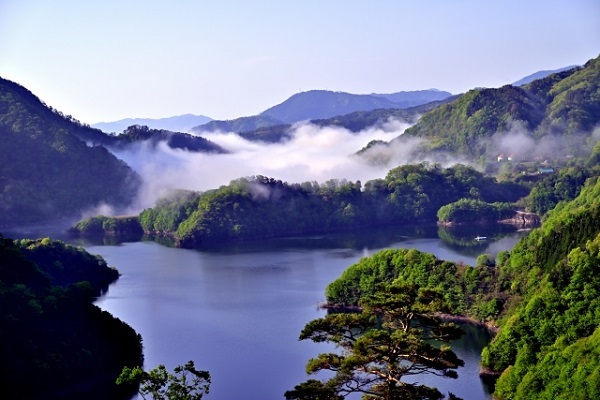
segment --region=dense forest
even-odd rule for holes
[[[482,354],[482,362],[488,373],[499,376],[495,394],[499,399],[560,398],[600,398],[600,282],[598,271],[600,260],[600,145],[592,132],[600,120],[600,57],[579,68],[563,71],[519,87],[507,86],[496,89],[475,89],[461,96],[425,106],[423,118],[400,138],[425,138],[422,154],[448,153],[481,162],[496,178],[460,163],[448,168],[429,162],[393,167],[384,178],[364,182],[338,181],[289,183],[263,176],[245,177],[207,192],[176,191],[136,217],[94,217],[78,222],[73,232],[167,236],[180,246],[198,248],[218,242],[350,230],[418,222],[475,223],[507,219],[519,207],[543,215],[544,225],[519,242],[511,252],[501,252],[495,257],[482,253],[474,267],[445,261],[413,249],[385,250],[358,262],[327,287],[326,296],[330,307],[361,307],[370,313],[359,329],[386,324],[393,334],[394,322],[381,317],[388,310],[376,301],[404,290],[410,294],[410,306],[422,310],[433,303],[438,311],[465,316],[498,329],[498,334]],[[141,339],[129,326],[91,304],[119,274],[85,251],[48,239],[14,241],[0,236],[0,330],[2,361],[2,382],[10,398],[118,398],[125,395],[114,386],[121,367],[141,365]],[[0,226],[41,222],[76,214],[84,208],[104,203],[127,206],[140,186],[140,177],[106,148],[122,148],[141,141],[194,151],[225,152],[221,148],[201,138],[138,126],[129,127],[120,137],[107,135],[45,105],[31,93],[13,82],[0,80]],[[342,126],[354,131],[394,118],[415,118],[416,110],[374,110],[312,123]],[[554,142],[554,146],[538,146],[526,155],[501,146],[497,135],[509,132],[514,128],[536,143]],[[247,132],[247,137],[272,142],[286,139],[286,124]],[[446,352],[448,365],[432,367],[450,375],[461,363]],[[421,314],[430,331],[446,326],[429,314]],[[491,162],[500,151],[512,151],[516,160]],[[335,399],[337,387],[308,382],[312,389],[324,389]],[[320,330],[305,330],[304,338],[324,340]],[[346,348],[359,352],[369,347],[353,348],[354,342]],[[291,391],[288,398],[300,398],[301,393]],[[421,348],[436,352],[419,341]]]
[[[142,363],[142,340],[131,327],[92,304],[93,300],[107,289],[108,285],[118,279],[118,273],[115,269],[108,267],[102,258],[90,254],[81,249],[48,239],[28,240],[13,240],[0,236],[0,337],[1,379],[5,399],[85,399],[127,398],[132,393],[124,393],[116,386],[115,381],[124,366],[136,367]]]
[[[161,141],[172,147],[195,151],[219,153],[225,152],[221,147],[200,137],[137,126],[130,127],[120,136],[108,135],[97,129],[91,128],[43,103],[27,89],[13,82],[0,78],[0,181],[0,227],[53,221],[80,216],[81,211],[103,204],[109,204],[117,208],[129,205],[134,199],[141,182],[139,176],[126,164],[114,156],[108,149],[113,148],[123,149],[135,143],[148,142],[155,145]]]
[[[106,148],[98,146],[91,147],[77,137],[74,131],[87,129],[42,104],[36,97],[24,88],[7,80],[0,79],[0,176],[0,226],[42,222],[75,215],[83,209],[93,207],[102,202],[117,206],[129,204],[135,194],[140,183],[138,175],[123,162],[114,157]]]
[[[349,230],[367,226],[395,225],[417,221],[435,222],[440,207],[463,198],[475,199],[484,202],[514,202],[528,193],[528,187],[508,182],[500,183],[467,166],[457,165],[445,169],[436,164],[423,163],[403,166],[390,170],[385,178],[366,182],[364,186],[359,182],[330,180],[322,184],[311,182],[292,184],[261,176],[239,179],[217,189],[202,193],[180,192],[160,201],[154,208],[143,210],[138,219],[145,233],[171,236],[181,247],[198,247],[215,242],[306,234],[311,233]],[[74,230],[84,233],[94,233],[103,222],[88,219],[77,224]]]
[[[576,68],[554,74],[519,87],[507,85],[497,89],[473,89],[452,102],[441,106],[425,114],[416,125],[410,128],[397,140],[401,141],[410,137],[418,137],[427,139],[422,150],[427,153],[432,152],[444,152],[464,155],[476,160],[483,157],[489,160],[504,152],[514,153],[516,158],[525,158],[576,155],[589,151],[589,140],[596,125],[600,119],[600,57],[589,61],[581,68]],[[540,142],[545,138],[550,142],[554,142],[554,146],[536,146],[530,154],[519,154],[524,148],[515,143],[502,146],[498,136],[509,132],[514,128],[526,137]]]
[[[327,287],[326,296],[331,309],[353,307],[364,304],[364,299],[374,296],[390,284],[410,285],[442,293],[449,313],[463,315],[499,328],[499,333],[483,351],[482,364],[491,373],[500,374],[494,395],[497,399],[571,398],[592,399],[600,396],[600,362],[598,342],[600,326],[600,202],[600,179],[595,177],[588,180],[575,200],[561,203],[548,214],[542,226],[520,241],[511,252],[500,252],[496,258],[484,254],[478,257],[476,266],[472,267],[440,260],[429,254],[412,249],[396,249],[384,250],[353,265]]]

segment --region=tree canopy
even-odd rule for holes
[[[459,338],[462,332],[455,324],[442,322],[434,313],[448,311],[441,293],[401,283],[395,283],[383,287],[372,295],[364,296],[360,302],[362,309],[361,313],[334,313],[308,323],[300,335],[301,340],[309,339],[315,342],[333,342],[341,349],[341,353],[324,353],[308,362],[306,369],[309,375],[325,369],[336,374],[329,380],[322,382],[311,379],[286,392],[286,399],[328,398],[344,397],[351,393],[362,393],[364,399],[442,399],[442,395],[437,389],[405,382],[406,377],[422,374],[432,374],[452,378],[457,378],[456,369],[464,364],[449,347],[435,345],[431,341],[446,342]]]
[[[124,367],[116,382],[118,385],[126,387],[136,387],[140,396],[145,400],[200,400],[204,395],[209,393],[211,380],[209,372],[196,369],[193,361],[191,360],[184,365],[180,365],[174,368],[173,373],[168,372],[165,366],[161,365],[147,372],[143,370],[138,366],[133,368]]]
[[[444,169],[440,165],[425,163],[401,166],[389,171],[385,179],[376,179],[365,183],[342,180],[330,180],[323,183],[309,182],[291,184],[263,176],[238,179],[225,186],[202,193],[182,192],[161,201],[153,208],[144,210],[139,217],[141,226],[146,233],[172,236],[182,247],[200,247],[208,243],[244,239],[252,239],[355,229],[360,227],[394,225],[418,221],[436,221],[436,213],[441,206],[463,198],[476,198],[485,201],[514,202],[529,192],[527,187],[511,183],[501,183],[471,168],[460,164]]]
[[[118,278],[118,272],[107,266],[104,260],[81,249],[48,239],[14,241],[0,236],[0,360],[0,382],[3,388],[3,396],[8,399],[36,398],[55,399],[103,399],[107,398],[128,399],[132,393],[119,390],[114,382],[124,365],[139,365],[142,361],[142,350],[141,339],[131,327],[92,304],[93,300],[106,289],[107,285]]]

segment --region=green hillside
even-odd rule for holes
[[[600,361],[598,349],[600,326],[600,192],[600,180],[596,177],[588,180],[578,197],[571,201],[562,203],[549,213],[542,226],[520,241],[511,252],[501,252],[495,260],[486,255],[478,257],[476,266],[472,267],[439,260],[432,255],[405,249],[387,249],[360,261],[346,270],[341,276],[327,287],[326,295],[329,304],[355,306],[363,299],[377,292],[383,283],[409,284],[442,292],[451,312],[499,326],[499,332],[482,353],[482,363],[488,373],[500,375],[494,395],[497,399],[596,399],[600,393]]]
[[[427,152],[447,152],[477,160],[483,157],[490,160],[503,151],[493,137],[499,134],[505,134],[513,129],[533,139],[539,139],[544,137],[562,140],[559,150],[562,156],[573,154],[577,155],[584,149],[585,139],[590,137],[593,129],[600,121],[600,58],[592,59],[582,67],[560,72],[519,87],[507,85],[497,89],[473,89],[452,102],[441,106],[425,114],[416,125],[408,129],[399,140],[409,137],[428,138],[423,150]],[[540,148],[538,155],[547,157],[550,151]],[[516,143],[513,148],[505,150],[518,153],[520,147]],[[519,154],[520,157],[532,157],[536,154]]]
[[[5,399],[129,399],[128,393],[121,393],[115,383],[124,365],[132,367],[142,363],[142,350],[141,339],[131,327],[92,304],[93,300],[118,278],[118,272],[107,266],[104,260],[75,247],[47,239],[13,241],[0,235],[0,369],[0,381]]]
[[[135,194],[140,181],[137,175],[123,162],[119,160],[102,146],[91,147],[77,137],[83,129],[102,135],[101,131],[92,130],[48,107],[26,89],[9,81],[0,78],[0,173],[0,226],[40,222],[75,216],[82,210],[104,203],[120,206],[128,205]]]
[[[498,397],[509,399],[554,398],[596,398],[600,389],[600,359],[582,350],[596,342],[600,325],[600,216],[600,180],[595,178],[588,181],[581,193],[574,201],[560,205],[550,213],[543,226],[517,244],[499,271],[499,287],[514,301],[507,306],[507,313],[503,319],[501,332],[484,351],[482,361],[485,366],[502,373],[497,386]]]
[[[528,193],[528,188],[508,182],[500,183],[467,166],[458,165],[445,169],[436,164],[421,163],[403,166],[390,170],[385,178],[373,180],[366,183],[330,180],[323,183],[309,182],[291,184],[262,176],[239,179],[217,189],[202,193],[182,192],[175,196],[161,201],[153,208],[144,210],[140,215],[140,223],[146,233],[170,236],[182,247],[201,247],[209,243],[233,240],[252,239],[348,230],[368,226],[396,225],[418,221],[436,222],[438,209],[444,205],[462,198],[471,198],[489,202],[514,202]],[[83,232],[101,224],[88,221],[79,224],[76,228]]]

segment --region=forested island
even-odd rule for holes
[[[515,202],[530,191],[526,186],[508,182],[498,182],[493,178],[485,176],[471,167],[459,165],[447,168],[425,162],[418,164],[401,166],[389,171],[385,178],[366,182],[363,187],[360,181],[330,180],[322,184],[311,182],[292,184],[271,178],[260,176],[239,179],[217,189],[201,193],[191,192],[178,192],[158,203],[156,207],[144,210],[139,216],[139,224],[146,234],[171,237],[178,247],[199,247],[212,243],[235,240],[245,240],[348,230],[364,227],[388,226],[416,222],[436,222],[438,210],[449,203],[461,199],[473,199],[483,204],[490,202]],[[102,217],[94,217],[78,222],[72,231],[87,234],[116,230],[110,226],[131,225],[133,221]],[[513,206],[504,205],[503,212],[497,215],[495,221],[514,214]]]

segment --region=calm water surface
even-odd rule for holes
[[[332,350],[330,345],[298,340],[299,333],[306,323],[326,314],[316,306],[324,300],[324,288],[354,262],[383,248],[413,248],[432,253],[441,258],[473,265],[478,254],[511,248],[522,234],[516,233],[499,235],[482,244],[463,237],[463,242],[474,242],[467,246],[459,245],[460,241],[439,240],[437,228],[405,228],[383,230],[360,235],[351,234],[274,240],[218,247],[203,251],[170,248],[151,241],[113,245],[83,244],[88,251],[103,256],[109,264],[118,268],[122,276],[96,304],[129,324],[143,336],[146,370],[164,363],[169,369],[193,359],[198,369],[209,370],[213,378],[208,399],[283,399],[283,393],[308,378],[304,369],[307,360],[320,352]],[[450,391],[465,399],[488,399],[489,395],[477,375],[480,350],[489,339],[485,331],[469,326],[469,334],[452,346],[465,362],[465,367],[458,369],[459,379],[453,380],[430,377],[419,378],[420,382],[437,387],[444,393]]]

